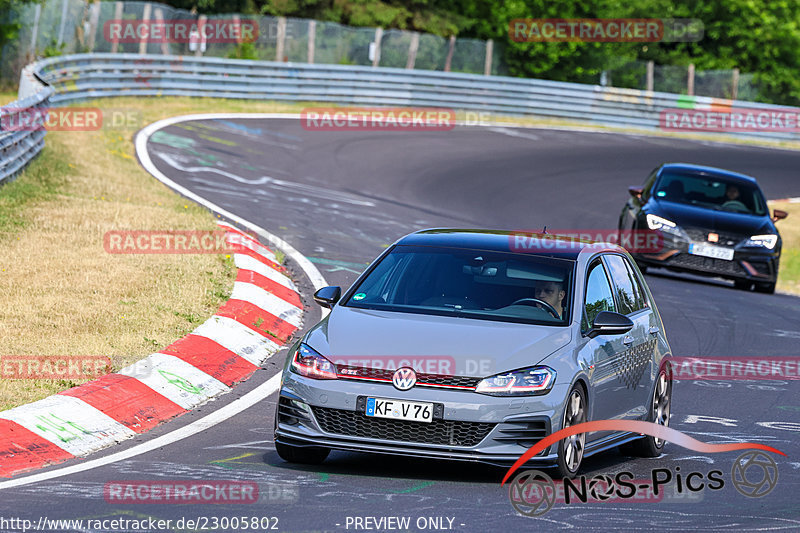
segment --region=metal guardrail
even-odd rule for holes
[[[29,91],[27,95],[23,95],[18,100],[0,108],[0,184],[14,178],[44,147],[45,130],[37,130],[13,127],[25,121],[19,118],[21,114],[42,113],[50,104],[50,99],[54,93],[53,89],[34,79],[36,86],[35,91]]]
[[[366,106],[430,106],[489,112],[495,115],[518,115],[568,119],[608,126],[658,129],[662,109],[693,108],[785,109],[800,113],[800,109],[747,102],[709,98],[530,79],[390,68],[252,61],[202,57],[125,54],[76,54],[42,60],[25,68],[20,83],[20,101],[7,107],[59,105],[102,97],[133,96],[182,96],[320,102]],[[0,167],[0,181],[13,175],[42,149],[43,133],[0,134],[3,152]],[[735,133],[739,137],[797,140],[799,136],[794,132]]]

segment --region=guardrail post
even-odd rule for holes
[[[89,33],[87,36],[87,48],[89,52],[93,52],[95,44],[97,28],[99,22],[100,8],[100,1],[95,1],[90,4],[89,11]]]
[[[372,66],[375,67],[379,66],[381,51],[381,45],[383,30],[383,28],[380,27],[376,28],[375,36],[372,48],[373,53],[372,56]]]
[[[695,75],[695,65],[691,62],[688,67],[687,86],[687,94],[690,96],[694,95]]]
[[[646,86],[646,90],[650,92],[654,91],[654,61],[653,60],[647,62]]]
[[[156,8],[154,12],[157,23],[162,24],[163,22],[163,12],[161,8]],[[169,46],[165,39],[163,39],[160,47],[162,55],[169,55]]]
[[[407,62],[406,69],[414,69],[417,53],[418,52],[420,36],[418,32],[413,32],[412,35],[410,44],[409,49]]]
[[[69,0],[63,0],[62,5],[62,11],[60,24],[58,37],[57,42],[57,48],[60,48],[63,42],[67,15],[68,3]]]
[[[284,61],[284,50],[286,31],[286,17],[278,17],[277,30],[276,56],[275,60],[280,62]]]
[[[150,17],[152,8],[152,4],[148,2],[144,5],[143,16],[143,22],[146,27]],[[147,41],[147,37],[143,35],[140,41],[139,46],[139,54],[143,55],[147,53],[147,47],[148,43]]]
[[[738,68],[734,68],[733,71],[732,88],[732,92],[731,99],[736,101],[738,94],[738,88],[740,72]]]
[[[445,63],[444,70],[446,72],[450,72],[456,39],[455,35],[451,35],[449,39],[449,44],[448,51]]]
[[[488,76],[491,75],[492,62],[493,56],[493,40],[489,39],[486,43],[486,48],[484,70],[484,75]]]
[[[32,32],[30,49],[28,55],[32,58],[36,56],[36,49],[38,33],[39,22],[41,13],[41,4],[37,3],[35,6],[34,21]]]
[[[122,2],[117,1],[115,4],[115,12],[114,19],[118,21],[122,19],[123,9],[124,6]],[[118,40],[115,38],[112,42],[111,53],[118,53],[119,44]]]
[[[206,46],[205,27],[207,20],[207,16],[202,15],[198,18],[197,27],[197,33],[198,31],[196,47],[194,55],[198,57],[202,55],[206,50]],[[190,37],[190,50],[191,48],[191,35]]]
[[[316,23],[316,20],[310,20],[308,28],[308,44],[307,63],[312,64],[314,63],[315,47]]]

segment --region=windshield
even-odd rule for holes
[[[354,289],[344,305],[352,307],[470,318],[555,325],[567,325],[574,261],[521,254],[419,246],[397,246],[382,259]]]
[[[760,189],[756,186],[745,182],[729,180],[716,176],[710,176],[664,172],[659,180],[655,197],[662,200],[718,210],[762,216],[766,214],[766,205]]]

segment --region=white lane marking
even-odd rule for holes
[[[266,113],[262,114],[250,113],[235,114],[229,113],[210,113],[208,114],[195,114],[169,118],[150,124],[137,133],[135,140],[135,149],[140,162],[145,169],[157,179],[172,189],[228,219],[254,232],[264,239],[269,245],[281,250],[301,267],[309,278],[313,286],[318,289],[327,285],[326,280],[315,266],[304,256],[287,242],[272,234],[255,224],[224,209],[175,182],[159,171],[152,161],[146,149],[147,142],[150,136],[160,129],[183,122],[199,120],[204,120],[252,118],[285,118],[300,119],[300,114],[289,115],[274,113]]]
[[[235,266],[240,270],[253,271],[295,292],[299,292],[296,286],[290,278],[259,261],[251,256],[243,254],[234,254],[234,260]]]
[[[285,321],[298,328],[302,325],[302,310],[294,305],[271,293],[251,283],[236,281],[231,294],[230,299],[237,299],[246,301],[271,314]]]
[[[13,421],[75,456],[82,456],[136,435],[134,431],[78,398],[64,395],[54,395],[38,401],[4,411],[1,418]]]
[[[117,373],[135,378],[155,391],[188,411],[204,403],[213,397],[229,391],[229,387],[210,375],[190,364],[174,356],[160,353],[155,353],[122,369]]]
[[[243,324],[233,319],[214,315],[191,333],[205,337],[219,344],[230,351],[235,353],[255,365],[259,365],[279,349],[279,345],[266,337],[257,333]]]
[[[164,435],[122,451],[107,456],[84,462],[77,463],[71,466],[2,482],[0,482],[0,490],[13,488],[86,471],[131,458],[169,445],[208,429],[234,416],[259,402],[278,391],[280,385],[281,375],[277,374],[255,389],[225,406],[202,418],[188,425]]]
[[[156,151],[154,153],[168,165],[178,170],[194,176],[200,173],[213,173],[227,177],[241,183],[252,185],[268,185],[275,188],[306,194],[327,200],[344,202],[364,207],[375,207],[375,203],[370,201],[358,199],[351,195],[313,185],[303,184],[266,176],[254,179],[246,178],[217,168],[205,166],[184,166],[172,155]]]

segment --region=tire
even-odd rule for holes
[[[315,465],[321,464],[329,455],[331,449],[319,447],[300,447],[284,444],[279,442],[275,442],[276,451],[281,458],[285,461],[292,463]]]
[[[749,291],[751,287],[754,284],[750,281],[746,280],[734,280],[734,288],[738,290],[742,290]]]
[[[776,283],[760,283],[756,284],[756,291],[762,293],[773,294],[775,291]]]
[[[648,421],[668,427],[670,414],[672,386],[672,379],[663,368],[659,373],[651,399],[648,416]],[[627,455],[652,458],[660,456],[663,450],[665,441],[646,435],[641,438],[620,447],[620,451]]]
[[[586,433],[581,433],[559,441],[558,448],[557,470],[560,477],[565,478],[574,478],[580,468],[585,447]],[[565,403],[562,428],[586,422],[587,414],[587,407],[586,396],[581,386],[576,384],[572,388]]]

